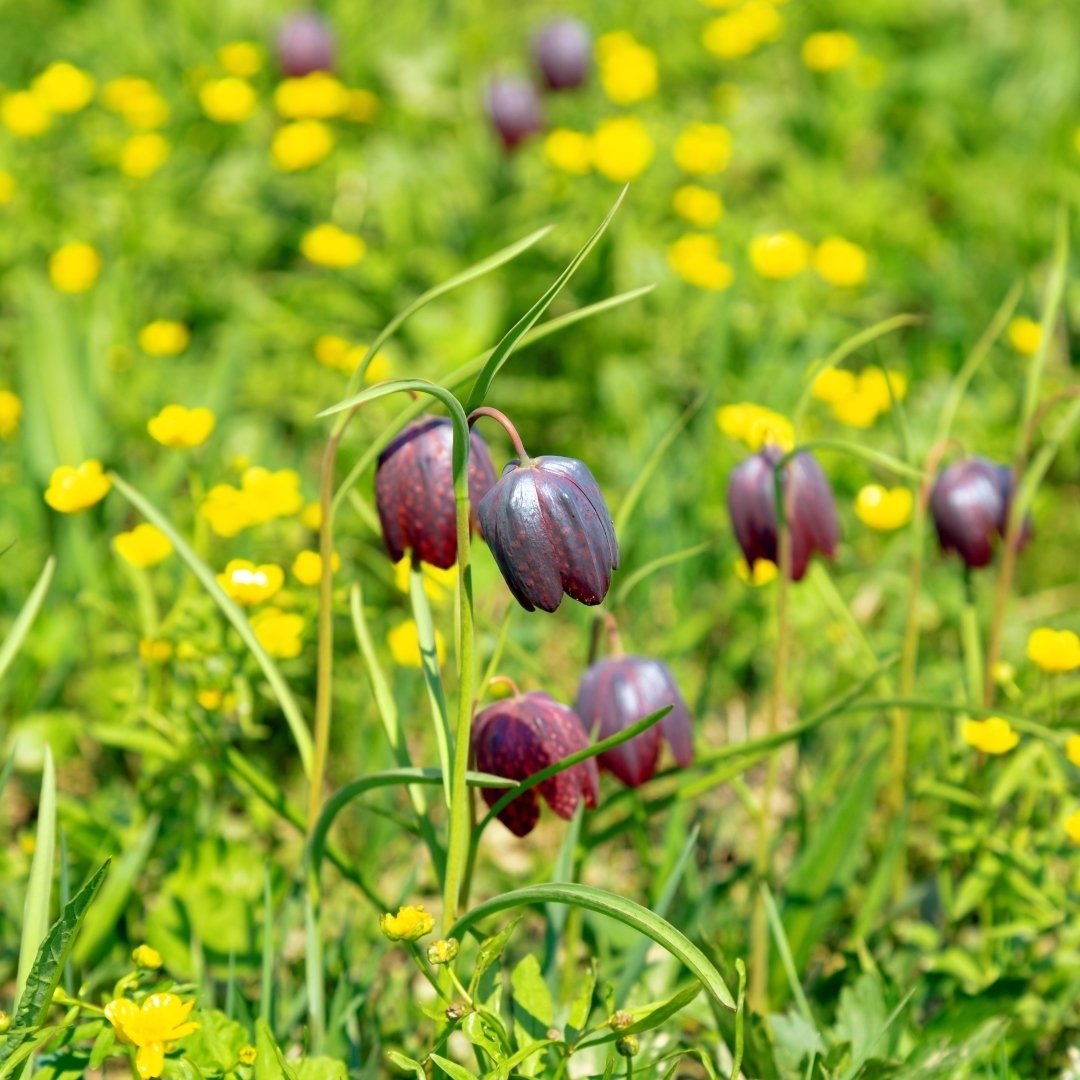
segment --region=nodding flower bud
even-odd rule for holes
[[[392,560],[396,562],[409,550],[416,559],[442,569],[450,568],[457,560],[456,506],[453,485],[453,429],[450,419],[428,417],[409,424],[380,454],[375,477],[376,504],[386,547]],[[479,433],[471,432],[469,486],[470,503],[474,508],[495,483],[495,472],[487,446]]]
[[[791,580],[798,581],[804,577],[814,551],[830,559],[834,556],[839,537],[839,526],[834,498],[826,477],[813,457],[806,451],[797,454],[785,464],[781,481],[791,541]],[[778,563],[778,526],[775,502],[775,468],[785,453],[779,448],[770,444],[732,470],[727,493],[729,513],[736,538],[750,569],[759,558]]]
[[[588,731],[596,730],[598,739],[608,738],[666,706],[673,706],[669,713],[646,731],[598,756],[599,763],[628,787],[637,787],[655,775],[662,735],[667,742],[678,764],[687,767],[694,757],[690,713],[667,667],[659,660],[636,656],[619,656],[602,660],[589,667],[582,677],[574,707]]]
[[[277,40],[277,50],[280,69],[285,76],[300,77],[319,71],[332,71],[335,65],[335,41],[329,25],[324,18],[314,12],[309,11],[296,14],[290,17],[281,25]]]
[[[523,780],[568,756],[588,747],[588,736],[577,714],[545,693],[531,692],[491,704],[475,716],[472,729],[472,744],[477,770],[518,781]],[[518,838],[526,835],[536,826],[540,812],[537,793],[541,795],[557,815],[567,820],[571,819],[581,798],[590,809],[597,805],[599,783],[597,766],[593,759],[588,759],[558,773],[512,800],[497,816]],[[489,806],[494,806],[504,793],[502,789],[484,788],[481,793]]]
[[[505,149],[510,152],[528,137],[543,129],[543,121],[539,97],[533,85],[527,80],[516,77],[500,77],[492,80],[488,88],[486,102],[488,116]]]
[[[590,34],[584,23],[578,19],[569,17],[560,17],[546,24],[535,37],[532,44],[532,55],[547,87],[552,90],[578,89],[586,80],[590,64]]]
[[[1013,474],[1009,468],[981,457],[972,457],[954,463],[941,471],[936,480],[930,498],[930,507],[941,548],[944,552],[955,551],[969,569],[985,567],[991,562],[995,537],[1005,538],[1015,484]],[[1026,516],[1016,542],[1018,549],[1023,548],[1032,536],[1032,518]]]
[[[481,530],[513,595],[526,610],[556,611],[564,594],[586,605],[598,605],[607,594],[612,572],[619,566],[619,552],[612,519],[595,479],[584,463],[568,457],[546,456],[509,463],[500,478],[476,508]]]

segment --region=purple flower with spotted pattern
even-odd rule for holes
[[[491,704],[474,717],[472,729],[472,748],[478,770],[517,781],[523,780],[589,745],[585,727],[573,710],[541,692],[529,692]],[[532,831],[540,817],[539,793],[557,815],[566,820],[572,819],[581,798],[589,808],[595,808],[598,798],[598,772],[595,760],[588,759],[558,773],[511,801],[497,816],[515,836],[522,837]],[[490,808],[505,794],[502,789],[484,788],[481,793]]]

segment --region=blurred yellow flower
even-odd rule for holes
[[[169,157],[170,149],[168,141],[159,134],[151,132],[131,136],[122,144],[119,161],[120,170],[127,176],[134,179],[145,179],[157,172]]]
[[[778,280],[788,279],[797,275],[806,267],[810,252],[810,247],[806,240],[790,229],[770,234],[760,234],[752,238],[749,247],[749,256],[752,267],[762,277]]]
[[[213,431],[216,421],[215,415],[209,408],[203,407],[188,408],[178,404],[169,404],[164,407],[159,414],[148,421],[147,428],[152,438],[165,447],[176,449],[194,448],[203,444]]]
[[[724,215],[724,206],[721,197],[714,192],[696,185],[685,185],[678,188],[673,197],[673,209],[677,215],[697,227],[703,229],[713,228]]]
[[[994,716],[982,721],[966,720],[962,726],[962,737],[967,744],[982,752],[993,755],[1004,754],[1016,747],[1019,741],[1019,735],[1004,718]]]
[[[101,461],[90,459],[77,466],[60,466],[53,470],[44,498],[48,505],[58,512],[73,513],[83,510],[102,500],[111,488],[111,480],[104,474]]]
[[[366,89],[356,88],[346,90],[346,102],[343,114],[344,118],[353,122],[364,123],[372,121],[379,112],[379,100],[376,94]]]
[[[757,451],[767,444],[777,446],[786,452],[794,448],[794,432],[791,422],[785,417],[765,407],[747,402],[719,407],[716,413],[716,421],[720,429],[727,437],[745,444],[751,451]]]
[[[363,259],[366,251],[366,245],[360,236],[346,231],[331,223],[325,223],[317,226],[304,234],[300,242],[301,253],[312,263],[331,268],[347,268],[355,265]]]
[[[140,944],[132,951],[132,959],[137,966],[145,969],[154,970],[160,969],[163,965],[163,961],[159,952],[146,944]]]
[[[769,0],[748,0],[726,14],[710,20],[705,26],[702,33],[702,43],[711,54],[720,59],[735,59],[749,55],[761,45],[778,37],[782,30],[782,19]]]
[[[341,115],[349,105],[348,91],[338,79],[324,71],[317,71],[301,77],[284,79],[275,89],[274,102],[277,112],[287,119],[326,119]]]
[[[49,274],[54,287],[59,291],[67,293],[80,293],[89,290],[97,280],[102,266],[101,256],[95,248],[84,242],[72,242],[64,245],[53,253],[49,261]]]
[[[296,557],[292,565],[292,573],[301,583],[307,586],[313,586],[320,583],[322,576],[322,561],[319,552],[312,550],[302,550]],[[332,570],[336,573],[340,567],[340,558],[337,552],[333,552],[331,562]]]
[[[326,124],[316,120],[302,120],[283,125],[274,135],[271,148],[271,155],[276,166],[283,171],[297,171],[311,167],[325,159],[333,149],[334,143],[332,132]]]
[[[913,497],[909,488],[901,487],[887,489],[880,485],[873,484],[865,486],[859,491],[855,501],[855,512],[860,521],[872,529],[883,531],[890,531],[900,528],[910,520],[913,507]]]
[[[7,440],[11,439],[17,433],[23,410],[21,399],[14,392],[4,389],[0,389],[0,438]]]
[[[1068,673],[1080,667],[1080,637],[1075,632],[1068,630],[1057,631],[1047,627],[1042,627],[1031,632],[1027,641],[1026,656],[1042,670],[1047,673]]]
[[[110,1001],[105,1007],[104,1012],[121,1041],[137,1046],[136,1067],[140,1080],[152,1080],[162,1075],[165,1064],[165,1055],[168,1045],[181,1039],[198,1029],[198,1024],[186,1020],[194,1004],[194,999],[185,1002],[173,993],[155,993],[146,998],[141,1007],[129,999],[119,998]]]
[[[299,519],[301,523],[306,529],[317,532],[321,527],[322,516],[321,507],[318,502],[314,501],[304,506],[299,515]]]
[[[249,1043],[240,1048],[237,1055],[239,1063],[243,1065],[250,1066],[254,1064],[257,1059],[257,1048]]]
[[[803,41],[801,51],[803,62],[808,69],[818,72],[830,72],[849,66],[855,59],[858,53],[858,43],[847,31],[819,31],[810,35]]]
[[[427,563],[422,563],[422,580],[424,592],[433,603],[439,604],[454,596],[458,576],[457,566],[452,566],[446,569],[435,567]],[[403,592],[408,592],[410,587],[410,558],[406,556],[394,564],[394,577],[397,588]]]
[[[748,565],[745,559],[741,557],[734,564],[735,574],[743,583],[756,587],[761,587],[770,583],[778,577],[779,567],[772,561],[760,558],[756,560],[752,569]]]
[[[113,548],[124,561],[139,569],[146,569],[157,565],[166,559],[173,551],[173,545],[165,534],[155,526],[149,523],[141,523],[130,531],[120,533],[113,537]]]
[[[393,660],[398,666],[421,668],[422,660],[416,623],[412,620],[407,620],[388,631],[386,640]],[[445,658],[445,645],[442,633],[436,629],[435,635],[437,662],[441,667]]]
[[[65,114],[78,112],[92,100],[95,89],[95,80],[87,73],[67,62],[59,61],[51,64],[31,82],[31,90],[42,99],[52,111]]]
[[[300,477],[294,469],[283,469],[272,472],[256,465],[245,470],[242,479],[242,491],[249,504],[248,513],[251,523],[260,524],[278,517],[285,517],[298,513],[303,505],[303,498],[299,489]]]
[[[545,138],[543,146],[545,159],[554,167],[573,175],[583,175],[589,172],[592,162],[592,141],[589,135],[564,128],[555,128]]]
[[[206,688],[196,692],[196,700],[200,707],[208,711],[231,711],[236,705],[236,693],[215,688]]]
[[[156,357],[169,357],[177,355],[186,349],[190,340],[190,332],[184,324],[170,320],[156,320],[142,327],[138,335],[138,342],[142,351],[148,355]]]
[[[818,275],[831,285],[842,287],[859,285],[865,281],[867,274],[867,257],[865,251],[857,245],[839,237],[829,237],[819,244],[813,253],[813,266]]]
[[[1041,328],[1039,323],[1027,317],[1017,317],[1010,321],[1007,328],[1007,334],[1009,342],[1013,349],[1024,356],[1034,356],[1038,351],[1042,338]]]
[[[261,645],[271,656],[281,659],[292,659],[298,656],[302,650],[303,641],[304,619],[296,614],[283,612],[272,607],[255,614],[250,620],[252,629]]]
[[[908,384],[906,375],[900,371],[890,370],[887,373],[880,368],[872,367],[863,370],[857,377],[857,391],[866,395],[877,404],[880,411],[888,411],[894,400],[901,401],[905,398]]]
[[[848,397],[856,391],[857,383],[856,377],[852,372],[842,369],[833,367],[820,372],[814,379],[811,389],[811,393],[814,398],[828,403],[833,403]]]
[[[162,127],[169,119],[170,111],[168,104],[148,80],[137,77],[120,77],[105,84],[102,90],[102,101],[106,108],[121,115],[129,127],[139,130],[151,130]]]
[[[0,120],[10,133],[18,137],[29,138],[40,136],[52,126],[52,115],[45,101],[33,92],[24,90],[6,94],[0,104]]]
[[[653,50],[637,42],[631,34],[625,31],[617,31],[601,35],[595,47],[601,85],[609,100],[619,105],[635,104],[652,96],[657,92],[659,77],[657,57]]]
[[[603,120],[597,127],[593,137],[593,158],[596,169],[608,179],[622,183],[628,182],[639,176],[650,164],[654,155],[654,144],[644,124],[637,117],[625,116]]]
[[[1080,810],[1077,810],[1064,820],[1064,829],[1069,839],[1075,843],[1080,844]]]
[[[258,45],[249,41],[236,41],[224,44],[217,50],[217,60],[222,69],[230,75],[241,78],[249,78],[255,75],[261,70],[263,62],[263,53]]]
[[[716,237],[707,234],[695,233],[682,236],[668,247],[667,254],[668,263],[678,276],[688,283],[703,289],[718,291],[728,288],[735,277],[729,264],[720,259],[720,247]]]
[[[681,170],[693,174],[712,174],[721,172],[726,169],[730,161],[732,142],[729,130],[721,124],[696,122],[686,126],[677,137],[674,146],[674,159]]]
[[[208,521],[212,530],[217,536],[227,538],[233,537],[252,524],[249,511],[251,505],[243,492],[229,484],[218,484],[209,490],[199,509],[200,514]]]
[[[248,82],[233,76],[227,76],[220,79],[209,80],[200,87],[198,95],[202,109],[208,117],[216,122],[226,124],[239,123],[249,118],[255,110],[257,99],[254,89]]]
[[[10,202],[14,197],[17,187],[14,177],[6,170],[0,169],[0,205],[4,205]]]
[[[379,929],[390,941],[406,941],[413,942],[432,932],[435,926],[435,919],[426,912],[423,906],[401,906],[395,916],[387,912],[379,917]]]
[[[367,353],[368,346],[361,344],[353,344],[338,335],[324,334],[316,340],[314,349],[316,358],[323,365],[351,375],[359,367]],[[364,381],[369,384],[385,380],[391,376],[392,367],[389,357],[380,351],[373,356],[364,374]]]
[[[1080,735],[1074,734],[1066,738],[1065,750],[1066,756],[1070,763],[1076,766],[1080,767]]]
[[[255,564],[249,560],[241,559],[234,559],[229,561],[223,573],[216,575],[218,583],[224,592],[232,599],[242,605],[248,606],[262,603],[274,596],[281,588],[284,582],[284,573],[281,567],[275,564]]]
[[[857,388],[854,392],[833,402],[832,407],[833,416],[842,424],[858,429],[865,429],[871,427],[882,411],[879,401],[875,395],[868,394]]]

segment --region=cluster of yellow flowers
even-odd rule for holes
[[[323,334],[316,340],[314,348],[315,357],[319,363],[348,375],[352,374],[363,360],[369,346],[361,344],[354,344],[339,335]],[[364,375],[364,382],[371,383],[383,381],[391,376],[392,366],[387,355],[380,351],[373,356]]]
[[[601,86],[609,99],[618,106],[635,104],[653,96],[657,91],[659,83],[659,66],[655,52],[635,39],[628,31],[619,30],[600,35],[595,46],[595,53]]]
[[[710,20],[705,26],[702,33],[702,42],[707,50],[718,59],[729,60],[748,56],[763,45],[779,38],[783,29],[783,21],[774,3],[769,0],[747,0],[734,6],[726,3],[716,3],[709,6],[732,8],[724,14]]]
[[[0,101],[0,122],[12,135],[22,138],[34,138],[42,135],[52,127],[54,116],[79,112],[89,104],[95,93],[96,83],[90,75],[66,61],[58,61],[51,64],[31,81],[29,88],[6,93]]]
[[[816,32],[808,36],[802,43],[801,53],[804,64],[810,70],[821,73],[833,72],[848,67],[855,61],[859,52],[858,43],[850,33],[840,30]]]
[[[794,448],[794,432],[791,422],[781,414],[758,404],[746,402],[719,407],[716,413],[716,422],[721,431],[729,438],[741,442],[752,451],[757,451],[767,444],[774,445],[787,452]]]
[[[1026,656],[1043,671],[1050,674],[1058,674],[1071,672],[1080,668],[1080,636],[1069,630],[1055,630],[1051,628],[1043,627],[1035,630],[1030,634],[1026,647]]]
[[[555,167],[572,175],[585,175],[593,168],[606,178],[619,183],[628,182],[638,177],[651,163],[655,155],[655,145],[644,123],[633,115],[605,119],[599,122],[591,135],[566,128],[556,128],[547,135],[544,141],[544,154],[547,161]]]
[[[879,368],[869,368],[857,374],[844,369],[830,368],[817,375],[812,385],[812,396],[829,405],[835,419],[848,426],[863,429],[870,427],[879,416],[889,411],[894,401],[903,401],[907,391],[907,378],[902,372],[890,370],[887,374]]]
[[[304,504],[299,488],[300,478],[294,470],[285,469],[272,472],[262,467],[254,466],[244,471],[239,488],[225,483],[216,485],[210,489],[200,507],[200,513],[206,518],[215,534],[221,537],[233,537],[249,527],[267,522],[276,518],[291,516],[299,512]]]
[[[829,284],[839,287],[849,287],[861,284],[866,280],[868,260],[865,252],[860,246],[840,237],[830,236],[815,247],[793,230],[783,230],[778,232],[756,235],[751,239],[748,250],[751,267],[762,277],[774,280],[785,280],[795,277],[811,265],[817,274]]]
[[[863,487],[858,493],[854,505],[855,514],[862,523],[877,531],[892,531],[900,528],[910,520],[914,504],[914,496],[909,488],[899,487],[889,489],[877,484],[872,484]]]
[[[703,233],[688,233],[679,238],[668,247],[667,258],[669,265],[680,278],[690,284],[706,290],[719,291],[728,288],[734,280],[734,272],[731,266],[720,257],[720,243],[714,235]]]
[[[164,407],[159,414],[149,420],[147,427],[150,434],[157,442],[166,447],[176,449],[194,448],[203,444],[213,431],[216,421],[215,415],[209,408],[203,407],[189,408],[176,404],[171,404]]]
[[[961,734],[966,743],[981,752],[992,755],[1001,755],[1015,748],[1019,741],[1019,736],[1008,720],[998,716],[994,716],[980,721],[966,720],[962,725]]]
[[[173,544],[162,531],[150,523],[141,523],[131,530],[116,535],[113,539],[114,550],[128,564],[139,569],[147,569],[157,565],[166,559],[173,551]]]
[[[245,559],[234,559],[229,561],[222,573],[217,575],[218,584],[229,597],[242,606],[252,607],[265,603],[279,593],[284,583],[284,571],[276,564],[257,564]],[[304,618],[299,615],[270,605],[251,616],[250,624],[260,644],[270,655],[280,659],[292,659],[300,654],[303,644]],[[293,568],[294,574],[305,583],[317,583],[321,575],[321,561],[317,552],[301,552]],[[339,562],[335,557],[335,570]]]

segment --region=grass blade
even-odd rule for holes
[[[55,769],[51,748],[45,745],[34,853],[30,870],[27,894],[25,900],[16,985],[16,996],[20,998],[25,988],[39,948],[46,936],[50,923],[50,911],[56,831],[56,784]]]
[[[768,921],[792,994],[800,1013],[818,1036],[824,1046],[824,1041],[817,1029],[817,1025],[799,978],[788,940],[772,892],[764,880],[760,886]]]
[[[19,651],[44,601],[53,577],[56,563],[55,558],[50,556],[47,560],[39,578],[0,647],[0,680],[5,673]]]

